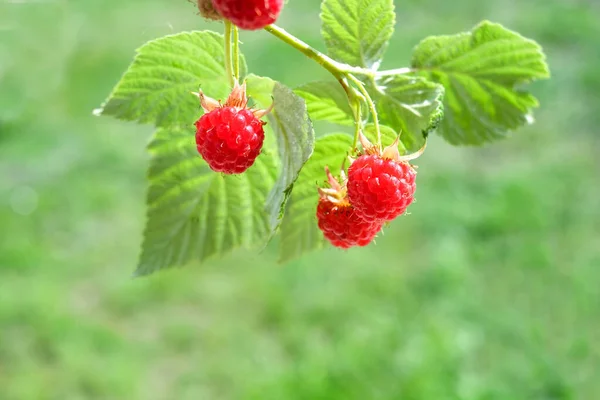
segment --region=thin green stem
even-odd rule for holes
[[[229,82],[232,87],[234,86],[235,80],[232,64],[232,45],[231,41],[232,31],[232,25],[230,21],[226,20],[224,21],[225,27],[224,43],[225,57],[225,65],[227,77]]]
[[[382,149],[382,145],[381,134],[377,110],[375,105],[369,94],[360,80],[351,74],[348,74],[348,78],[351,82],[355,84],[360,92],[364,97],[373,118],[374,126],[376,131],[377,137],[377,145],[380,151]]]
[[[355,115],[355,129],[353,142],[352,146],[353,152],[357,147],[358,141],[362,126],[362,110],[361,101],[357,98],[355,98],[355,103],[353,108]]]
[[[354,89],[347,84],[346,79],[356,86],[368,106],[374,121],[375,128],[377,135],[377,144],[380,150],[382,148],[381,139],[381,135],[377,111],[374,103],[363,84],[355,75],[365,76],[372,79],[378,76],[378,73],[372,70],[352,66],[337,62],[281,28],[275,25],[269,25],[263,29],[299,51],[311,59],[315,61],[332,74],[342,85],[348,96],[350,104],[355,110],[354,97],[359,98]],[[357,128],[355,142],[357,141],[362,123],[361,119],[361,115],[355,115]]]
[[[355,88],[351,86],[347,83],[346,79],[340,79],[339,82],[343,88],[347,95],[349,104],[353,112],[355,121],[355,127],[354,138],[352,146],[352,152],[356,149],[359,137],[360,132],[362,127],[362,116],[361,101],[364,100],[363,96],[359,93],[357,93]]]
[[[404,68],[400,68],[396,69],[379,71],[374,73],[375,78],[376,77],[381,77],[395,75],[403,75],[418,71],[416,70],[418,69],[407,67]]]
[[[338,79],[344,78],[345,65],[334,60],[315,49],[306,43],[290,34],[283,29],[275,25],[270,25],[264,28],[265,30],[284,42],[298,50],[305,55],[318,63]]]
[[[233,70],[235,81],[239,82],[240,73],[239,52],[239,31],[237,27],[233,25]]]
[[[412,73],[417,71],[417,69],[408,67],[381,71],[375,71],[371,69],[353,66],[338,62],[325,55],[283,29],[275,25],[269,25],[263,29],[300,51],[308,57],[316,61],[336,77],[339,79],[340,75],[353,74],[372,78]]]

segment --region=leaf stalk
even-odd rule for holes
[[[233,26],[231,22],[227,20],[224,20],[225,29],[224,38],[225,62],[226,73],[230,86],[233,87],[235,83],[236,79],[236,75],[234,71],[233,65],[232,42],[232,36]]]

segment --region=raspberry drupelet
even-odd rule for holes
[[[196,138],[197,150],[213,171],[229,174],[238,174],[243,172],[253,165],[261,151],[264,140],[264,122],[260,120],[270,110],[252,110],[247,108],[247,100],[245,83],[241,85],[236,84],[227,100],[223,106],[217,101],[206,96],[200,91],[199,96],[205,113],[196,123]]]

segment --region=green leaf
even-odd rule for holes
[[[136,275],[146,275],[164,268],[184,265],[193,260],[202,261],[212,256],[221,255],[235,248],[263,246],[271,232],[268,215],[264,208],[267,194],[275,182],[276,168],[271,157],[261,155],[246,173],[239,175],[224,175],[213,172],[196,152],[193,129],[168,128],[158,130],[149,146],[149,150],[152,156],[148,175],[149,185],[147,198],[148,210],[142,251]]]
[[[425,137],[438,125],[443,115],[442,99],[444,94],[444,88],[440,85],[429,81],[423,78],[403,75],[392,75],[380,79],[375,87],[371,85],[368,87],[377,104],[380,122],[391,127],[400,134],[400,138],[405,147],[414,152],[423,146]]]
[[[268,197],[266,206],[270,216],[270,222],[273,233],[279,226],[285,210],[285,206],[300,171],[313,152],[315,138],[311,120],[310,120],[304,100],[298,96],[290,89],[281,84],[270,79],[253,75],[249,75],[246,81],[250,94],[262,107],[266,107],[265,102],[272,97],[274,104],[274,109],[268,116],[270,124],[277,138],[281,165],[280,175]]]
[[[316,142],[314,154],[306,164],[301,172],[288,205],[281,227],[280,261],[285,262],[298,257],[307,252],[322,248],[325,243],[323,236],[317,225],[316,216],[316,209],[318,201],[317,186],[322,186],[326,179],[324,168],[329,166],[333,174],[338,174],[345,159],[353,139],[346,134],[341,133],[328,135],[320,138]]]
[[[354,126],[354,118],[352,110],[349,104],[347,94],[338,82],[334,81],[322,81],[318,82],[313,82],[300,86],[293,91],[303,98],[306,102],[309,115],[313,121],[318,120],[326,121],[346,126]]]
[[[524,91],[519,87],[535,80],[549,77],[549,71],[541,47],[535,42],[505,28],[501,25],[484,21],[468,32],[455,35],[431,37],[424,40],[415,48],[412,61],[412,67],[418,70],[420,75],[444,85],[446,89],[445,102],[445,117],[437,131],[453,144],[479,144],[505,137],[508,132],[532,121],[532,109],[538,106],[536,98]]]
[[[221,35],[207,31],[183,33],[167,36],[147,43],[137,50],[137,55],[101,109],[95,111],[96,114],[110,115],[123,120],[150,123],[160,127],[192,124],[201,113],[198,98],[190,93],[200,88],[211,97],[225,100],[230,89],[224,67],[224,41]],[[242,73],[246,70],[244,59],[240,58]]]
[[[322,32],[329,54],[335,59],[352,65],[375,69],[378,68],[389,41],[393,34],[395,22],[395,16],[393,0],[323,0],[321,16],[322,22]]]
[[[382,145],[385,147],[390,145],[398,138],[399,134],[395,130],[390,127],[384,125],[380,125],[380,129],[382,140]],[[377,139],[376,129],[374,124],[370,123],[364,126],[363,131],[364,135],[373,143],[376,143]],[[406,149],[401,140],[398,145],[400,153],[402,154],[406,153]]]

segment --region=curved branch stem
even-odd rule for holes
[[[347,95],[349,104],[353,112],[355,121],[355,129],[353,142],[352,147],[352,152],[356,149],[359,137],[362,127],[362,110],[361,101],[365,100],[362,94],[356,92],[356,89],[347,83],[346,79],[340,79],[339,82],[344,89]]]
[[[374,126],[376,131],[377,139],[377,145],[380,151],[382,151],[382,144],[380,128],[377,109],[373,101],[364,86],[360,80],[353,75],[349,73],[348,77],[357,87],[360,92],[364,97],[367,104],[370,112],[373,118]]]
[[[306,43],[290,34],[282,28],[275,25],[270,25],[264,28],[265,30],[284,42],[293,47],[308,57],[314,60],[338,79],[338,80],[344,77],[345,65],[334,60],[310,46]]]
[[[360,107],[360,99],[366,102],[374,121],[375,128],[377,135],[377,144],[380,150],[382,146],[381,141],[381,134],[377,111],[374,103],[364,85],[355,75],[365,76],[372,79],[381,76],[391,75],[395,73],[409,73],[410,69],[383,71],[379,73],[375,71],[338,62],[315,49],[306,43],[292,35],[283,29],[275,25],[270,25],[264,28],[264,29],[285,43],[291,46],[319,64],[333,75],[341,84],[347,94],[352,108],[356,111],[358,102]],[[355,140],[354,147],[355,147],[362,124],[361,116],[359,110],[359,114],[355,113],[356,127]],[[355,93],[355,89],[347,84],[346,80],[350,81],[360,91],[360,96]]]

